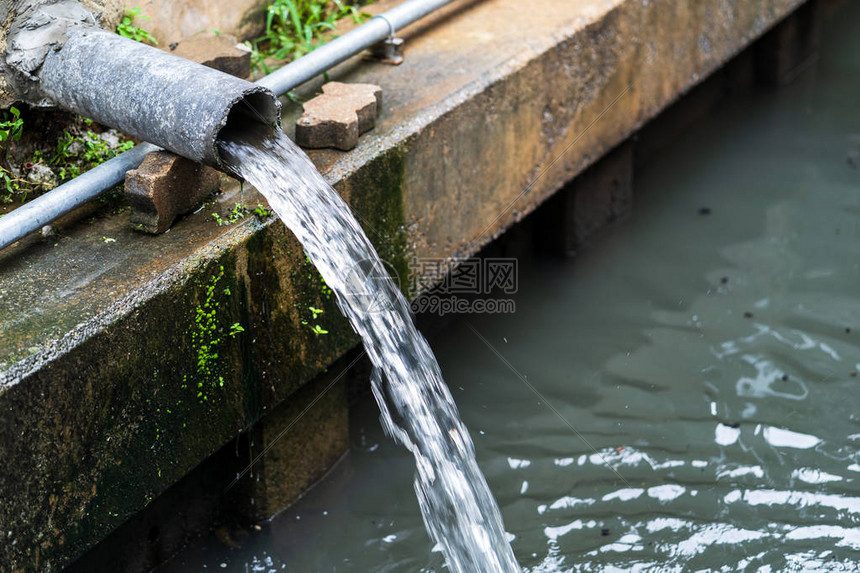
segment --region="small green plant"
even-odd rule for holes
[[[218,349],[222,341],[223,329],[219,324],[217,313],[222,295],[228,297],[232,294],[228,287],[218,290],[218,285],[225,274],[223,266],[219,266],[219,271],[210,278],[206,286],[204,302],[195,309],[194,327],[191,333],[191,340],[197,356],[196,372],[197,390],[197,398],[202,401],[208,401],[206,385],[224,387],[225,381],[219,372]],[[235,323],[229,327],[227,334],[232,337],[244,331],[239,323]]]
[[[24,122],[19,109],[13,106],[7,111],[0,112],[0,203],[12,203],[14,194],[21,194],[23,203],[29,193],[41,190],[43,186],[29,181],[20,175],[20,170],[13,170],[10,164],[9,157],[12,142],[20,141],[24,131]],[[37,150],[30,164],[32,166],[41,161],[41,156]]]
[[[266,219],[271,215],[271,211],[262,206],[263,205],[258,204],[256,208],[253,211],[253,213],[258,219],[262,221]]]
[[[15,107],[10,107],[8,112],[4,112],[2,120],[0,123],[0,143],[6,143],[7,149],[9,141],[16,141],[20,140],[23,130],[24,121],[21,118],[20,110]]]
[[[105,162],[119,154],[130,149],[134,146],[133,140],[122,142],[114,148],[100,136],[89,130],[80,136],[74,134],[67,130],[58,139],[56,153],[51,163],[58,166],[58,174],[61,180],[71,179],[78,176],[84,171]]]
[[[250,210],[248,207],[243,204],[236,202],[229,215],[229,222],[237,222],[245,217],[249,214]]]
[[[247,44],[252,49],[252,56],[255,68],[266,73],[270,72],[265,60],[270,59],[285,62],[302,56],[325,42],[327,35],[334,30],[337,20],[349,16],[358,23],[369,17],[358,10],[357,5],[366,4],[370,2],[335,0],[274,0],[267,8],[265,33],[259,38]]]
[[[312,330],[316,335],[323,335],[328,334],[328,331],[323,329],[318,325],[313,325]]]
[[[134,19],[138,17],[149,20],[150,16],[141,16],[142,9],[138,7],[125,8],[121,22],[117,25],[116,32],[119,35],[139,42],[150,43],[153,45],[158,45],[157,39],[147,31],[133,24]]]
[[[19,108],[12,107],[7,111],[0,111],[0,203],[11,203],[17,195],[23,203],[31,194],[37,194],[63,183],[133,147],[134,143],[117,134],[107,140],[93,131],[93,121],[79,116],[73,118],[68,127],[56,141],[45,142],[33,137],[32,133],[27,134],[28,141],[15,147],[11,143],[20,141],[25,133],[25,121]],[[23,156],[22,151],[33,149],[35,143],[36,149]]]
[[[315,324],[311,325],[310,322],[306,320],[302,320],[300,324],[308,326],[314,334],[318,336],[328,334],[329,332],[321,327],[319,324]],[[323,309],[316,308],[310,305],[308,308],[312,315],[311,320],[315,321],[320,314],[324,313]]]
[[[246,217],[251,211],[246,205],[237,202],[231,210],[226,218],[222,217],[219,213],[212,213],[212,216],[218,225],[221,226],[235,223]]]
[[[117,146],[113,147],[99,135],[90,130],[85,131],[82,135],[77,135],[69,130],[65,130],[58,140],[55,155],[50,163],[57,166],[60,179],[64,181],[79,176],[82,172],[99,165],[134,146],[133,140],[122,142]],[[85,125],[91,125],[91,123],[85,121]]]
[[[3,112],[0,116],[0,144],[2,144],[2,148],[0,148],[0,183],[6,190],[7,194],[2,196],[3,202],[11,202],[13,193],[27,183],[15,175],[8,168],[7,159],[11,142],[20,140],[23,130],[24,123],[20,116],[20,112],[16,107],[11,107],[7,112]]]

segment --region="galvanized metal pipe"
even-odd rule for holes
[[[281,95],[310,80],[360,52],[386,39],[393,33],[448,4],[454,0],[408,0],[382,14],[377,16],[355,29],[261,79],[257,83],[272,90],[276,94]]]
[[[395,32],[455,0],[406,0],[394,8],[373,18],[366,23],[256,82],[259,87],[268,89],[279,96],[325,72],[334,66],[387,38]],[[98,195],[123,182],[127,171],[137,168],[147,153],[159,149],[149,143],[141,144],[126,152],[18,208],[0,219],[0,249],[4,248]],[[123,131],[136,128],[132,118],[122,119],[128,129],[106,120],[99,110],[77,101],[75,111]],[[183,143],[171,143],[177,153],[199,160],[213,159],[217,165],[217,150],[213,157],[199,148],[199,143],[208,139],[199,139],[189,152],[195,157],[176,150],[187,148]],[[65,93],[64,99],[75,101],[74,89],[59,80],[53,89],[56,94]],[[136,71],[137,61],[115,61],[116,66],[123,66]],[[206,89],[191,78],[186,78],[191,90]],[[104,80],[96,76],[90,84],[94,88],[104,85]],[[111,104],[112,114],[114,105],[123,106],[124,101],[116,100]],[[173,142],[173,137],[157,142],[163,146],[168,139]],[[141,74],[134,74],[142,81],[146,81]],[[67,66],[73,62],[57,60]],[[148,135],[139,135],[140,138],[150,140]],[[161,75],[157,68],[150,73]],[[62,70],[58,70],[58,80],[62,75]],[[183,81],[174,77],[171,81]],[[147,113],[142,108],[138,113]]]
[[[147,154],[161,148],[149,143],[141,143],[128,151],[103,163],[96,169],[91,169],[68,182],[12,211],[0,219],[0,249],[39,229],[79,206],[94,198],[123,181],[127,172],[139,166]]]

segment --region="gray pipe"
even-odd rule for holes
[[[10,244],[39,229],[118,184],[124,180],[126,172],[139,166],[148,153],[159,150],[157,146],[147,143],[142,143],[128,151],[90,170],[49,192],[15,209],[0,219],[0,250]]]
[[[385,39],[392,34],[454,0],[408,0],[348,33],[318,48],[309,54],[287,65],[257,82],[257,86],[269,89],[277,95],[281,95],[325,72],[332,67]],[[130,150],[18,208],[0,219],[0,249],[4,248],[105,191],[123,182],[127,171],[137,168],[147,153],[156,149],[148,144],[141,144]],[[123,81],[145,81],[134,60],[120,61],[106,53],[105,58],[110,59],[115,67],[129,68]],[[205,158],[212,150],[209,140],[204,137],[191,146]],[[125,130],[127,129],[98,117],[99,110],[78,112],[102,123]],[[57,76],[57,92],[67,89],[60,70]],[[104,84],[96,75],[96,81],[88,83],[92,89]],[[255,105],[233,107],[239,114]],[[110,102],[112,110],[115,106],[123,107],[123,102],[118,99]],[[197,91],[202,87],[193,82],[188,91]],[[170,125],[163,125],[160,131],[170,130]],[[156,69],[152,72],[159,76],[164,74]],[[69,94],[66,99],[74,100],[74,94]],[[53,60],[64,65],[69,61]],[[163,141],[153,141],[164,147]],[[132,117],[122,120],[131,123]],[[138,136],[152,142],[147,136]],[[126,113],[131,109],[125,104]],[[217,164],[217,152],[214,157]]]
[[[184,157],[221,168],[216,144],[219,132],[230,122],[263,122],[271,126],[279,125],[280,104],[272,93],[265,88],[95,27],[77,27],[70,31],[60,50],[49,52],[38,74],[40,91],[58,106],[117,129],[128,135],[150,142]]]
[[[256,84],[269,88],[276,94],[281,95],[321,74],[358,53],[377,44],[410,24],[450,3],[454,0],[407,0],[388,11],[371,19],[370,21],[263,78]]]

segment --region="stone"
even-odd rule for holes
[[[134,229],[157,235],[166,231],[177,217],[193,210],[206,197],[220,188],[220,175],[216,170],[165,151],[158,151],[148,154],[138,169],[127,172],[125,183],[126,194],[132,208],[131,222]]]
[[[336,82],[330,82],[322,86],[323,94],[312,99],[303,105],[304,112],[296,124],[296,141],[300,146],[308,148],[322,148],[331,147],[345,151],[351,150],[357,145],[359,135],[373,128],[382,103],[382,89],[378,86],[370,84],[347,84]]]
[[[58,182],[56,174],[47,166],[41,163],[35,163],[32,167],[27,175],[27,180],[32,183],[38,185],[44,189],[51,189],[57,186]]]
[[[99,134],[99,138],[112,150],[117,149],[121,145],[120,136],[119,132],[114,129],[109,129]]]
[[[14,103],[14,99],[10,89],[9,88],[4,77],[0,76],[0,109],[6,109]]]
[[[114,30],[121,21],[125,8],[125,4],[124,0],[81,0],[83,5],[96,16],[100,25],[107,30]]]
[[[211,36],[190,38],[179,42],[175,45],[171,45],[173,54],[221,71],[237,77],[246,78],[251,74],[251,52],[237,41],[233,35],[224,34]]]
[[[5,54],[6,46],[6,38],[9,27],[11,23],[12,16],[9,5],[4,4],[0,9],[0,109],[5,109],[13,103],[14,99],[10,89],[5,79],[4,62],[3,54]]]

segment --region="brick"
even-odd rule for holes
[[[154,234],[165,232],[177,217],[193,210],[206,197],[220,188],[220,175],[216,170],[165,151],[149,153],[137,169],[128,172],[126,176],[125,191],[132,208],[131,223],[135,229]]]
[[[359,135],[373,128],[382,103],[382,88],[371,84],[347,84],[336,82],[330,82],[322,86],[323,94],[305,103],[303,107],[304,113],[296,123],[296,141],[300,146],[308,148],[323,148],[330,147],[346,151],[353,149],[357,145]]]

